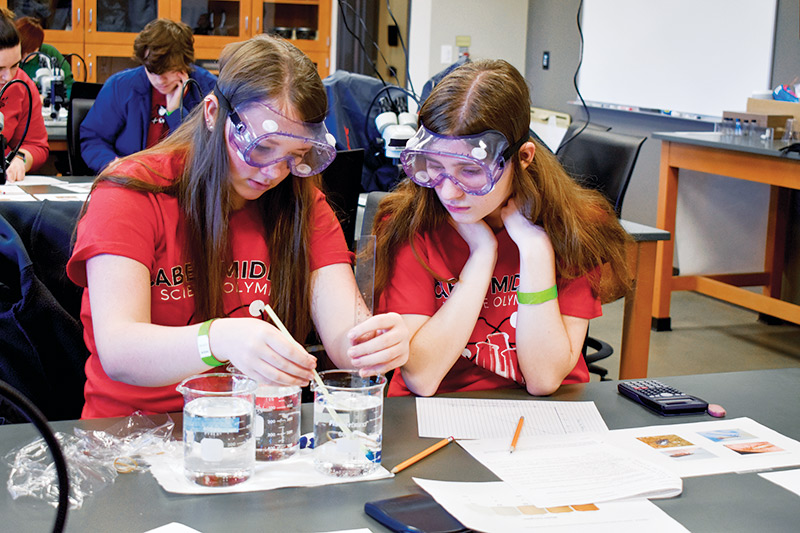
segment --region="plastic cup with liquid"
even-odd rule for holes
[[[383,393],[387,380],[383,375],[362,377],[354,370],[332,370],[319,373],[324,386],[324,390],[312,381],[311,387],[314,392],[314,464],[316,469],[326,474],[341,477],[354,477],[368,474],[380,467],[382,444],[383,414]]]
[[[255,432],[256,448],[255,452],[257,461],[276,461],[288,458],[298,452],[301,422],[301,388],[297,386],[273,386],[260,384],[256,390],[255,407]]]
[[[254,426],[256,381],[241,374],[211,373],[188,377],[176,388],[184,396],[183,423],[184,459],[184,473],[191,482],[206,486],[229,486],[243,482],[253,475],[255,464],[255,451]]]

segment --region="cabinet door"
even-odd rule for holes
[[[54,41],[50,42],[46,38],[45,42],[53,46],[69,61],[74,80],[79,81],[88,81],[88,73],[85,61],[85,53],[83,41],[77,42],[60,42]]]
[[[260,33],[271,33],[279,35],[289,40],[308,55],[317,65],[322,77],[327,75],[329,68],[330,39],[331,31],[331,4],[329,0],[253,0],[253,35]]]
[[[328,76],[330,72],[330,60],[328,52],[322,52],[306,51],[305,53],[312,61],[316,66],[319,74],[322,79]]]
[[[7,7],[18,17],[29,16],[39,19],[45,32],[44,42],[55,46],[63,53],[68,53],[61,50],[55,43],[83,43],[85,13],[83,0],[0,0],[0,5]]]
[[[125,44],[121,45],[99,44],[86,44],[85,49],[86,55],[87,81],[92,82],[104,83],[112,74],[128,68],[139,66],[139,64],[132,59],[132,46]]]
[[[205,50],[212,49],[217,50],[216,56],[226,44],[246,39],[251,33],[251,0],[171,0],[170,13],[169,17],[174,20],[180,20],[192,28],[195,38],[195,50],[201,49]]]
[[[132,55],[132,45],[136,36],[144,27],[147,23],[157,18],[169,16],[169,0],[84,0],[86,13],[85,38],[85,43],[106,43],[112,45],[126,45],[130,47],[127,55]]]

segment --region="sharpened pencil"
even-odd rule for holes
[[[412,465],[455,440],[451,435],[450,437],[443,439],[435,444],[394,467],[390,472],[394,474]]]
[[[518,440],[520,436],[524,421],[524,416],[520,416],[509,450],[509,453],[513,453],[516,448]]]

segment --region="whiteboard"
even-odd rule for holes
[[[578,86],[584,99],[588,102],[614,108],[666,112],[686,118],[697,118],[701,115],[720,117],[725,110],[745,110],[747,99],[754,91],[770,90],[777,0],[584,0],[581,21],[584,38],[583,62],[579,73]]]

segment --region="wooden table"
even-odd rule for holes
[[[669,242],[670,232],[621,219],[622,226],[634,239],[634,244],[628,249],[628,260],[634,275],[634,286],[630,293],[626,295],[624,304],[622,334],[620,350],[620,360],[619,379],[643,378],[647,376],[649,353],[650,329],[650,310],[653,302],[657,243],[662,242]]]
[[[52,122],[48,121],[46,124],[46,130],[47,130],[50,152],[66,152],[68,149],[67,142],[66,125],[65,121]]]
[[[670,330],[670,299],[672,291],[691,290],[773,317],[800,324],[800,306],[780,299],[790,195],[790,189],[800,190],[800,159],[794,154],[790,157],[781,157],[779,149],[787,144],[781,141],[744,143],[725,139],[718,133],[654,133],[653,137],[662,140],[657,226],[675,236],[679,170],[683,169],[719,175],[771,185],[766,237],[766,251],[763,272],[677,276],[672,273],[674,240],[658,243],[655,276],[655,291],[652,312],[652,329],[659,331]],[[763,293],[759,295],[742,287],[763,286]]]

